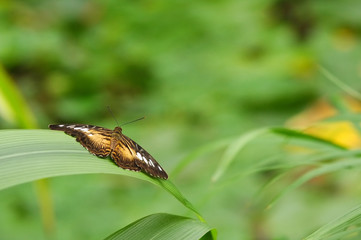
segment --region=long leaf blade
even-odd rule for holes
[[[361,224],[361,204],[344,215],[329,223],[323,226],[307,237],[306,236],[305,240],[328,239],[340,239],[343,237],[348,236],[352,233],[356,233],[360,234],[360,227],[355,228]],[[359,236],[356,238],[359,239]]]
[[[20,127],[25,128],[33,128],[37,126],[36,121],[30,109],[27,105],[25,100],[10,77],[8,75],[0,63],[0,116],[1,116],[8,121],[16,124]]]
[[[148,239],[167,240],[172,239],[183,240],[197,240],[201,238],[211,231],[211,228],[203,222],[194,219],[168,214],[162,213],[158,213],[145,217],[134,222],[114,233],[105,239],[108,240],[129,240]],[[210,235],[207,239],[213,239]]]
[[[333,142],[319,137],[304,133],[299,131],[286,128],[276,127],[272,127],[274,128],[270,128],[270,132],[274,132],[273,133],[282,135],[287,137],[291,137],[297,139],[302,139],[313,142],[327,145],[336,149],[346,150],[346,148]]]
[[[259,129],[252,131],[242,135],[231,144],[229,146],[226,150],[221,159],[219,163],[217,168],[212,177],[212,181],[215,182],[219,180],[225,173],[226,171],[234,160],[238,153],[251,141],[260,135],[266,132],[268,130],[266,129]]]

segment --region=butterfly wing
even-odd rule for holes
[[[106,157],[110,154],[111,150],[111,144],[112,130],[96,126],[91,125],[71,124],[61,124],[59,125],[49,125],[49,128],[53,130],[58,130],[63,131],[67,134],[76,138],[76,140],[83,146],[91,153],[97,156],[102,157]]]
[[[123,168],[122,164],[127,166],[126,168],[137,171],[141,170],[150,175],[154,177],[162,178],[163,179],[167,179],[168,175],[155,159],[145,150],[139,145],[128,137],[122,134],[117,136],[112,139],[118,139],[116,144],[111,155],[111,157]]]
[[[99,157],[106,157],[109,155],[119,167],[135,171],[143,171],[151,176],[165,179],[169,178],[167,174],[154,158],[145,150],[135,142],[121,133],[121,128],[117,127],[113,130],[91,125],[71,124],[61,124],[59,125],[49,125],[49,129],[63,131],[67,134],[76,138],[77,141],[91,153]]]
[[[121,135],[114,133],[113,136],[111,144],[112,151],[111,153],[111,157],[118,166],[122,168],[131,170],[136,171],[141,171],[141,167],[137,166],[134,160],[134,151],[127,141]]]

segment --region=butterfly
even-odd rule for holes
[[[145,150],[139,145],[128,137],[122,134],[122,128],[117,126],[112,130],[97,126],[92,125],[72,124],[50,124],[49,129],[63,131],[67,134],[76,138],[77,141],[91,153],[96,156],[104,158],[110,156],[113,161],[121,168],[136,171],[142,171],[155,178],[167,179],[168,175],[155,159]]]

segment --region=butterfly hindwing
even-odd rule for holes
[[[110,154],[111,150],[110,142],[111,143],[112,130],[104,128],[91,125],[71,124],[61,124],[59,125],[49,125],[49,128],[53,130],[59,130],[63,131],[67,134],[75,137],[77,141],[91,153],[97,156],[102,157],[106,157]]]
[[[141,168],[135,164],[133,153],[132,149],[120,141],[117,140],[117,138],[113,138],[112,148],[111,157],[118,166],[122,168],[131,170],[136,171],[141,171]]]

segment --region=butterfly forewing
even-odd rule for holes
[[[63,131],[67,134],[75,137],[78,142],[83,146],[91,153],[97,156],[102,157],[106,157],[110,154],[111,150],[111,144],[112,130],[96,126],[91,125],[71,124],[61,124],[59,125],[49,125],[49,128],[53,130],[59,130]]]
[[[59,130],[63,131],[67,134],[72,136],[91,153],[100,157],[106,157],[109,155],[119,167],[135,171],[143,171],[151,176],[166,179],[168,178],[167,174],[154,158],[151,155],[135,142],[128,137],[122,134],[122,130],[119,126],[112,130],[92,125],[70,124],[61,124],[59,125],[49,125],[49,128],[53,130]]]

